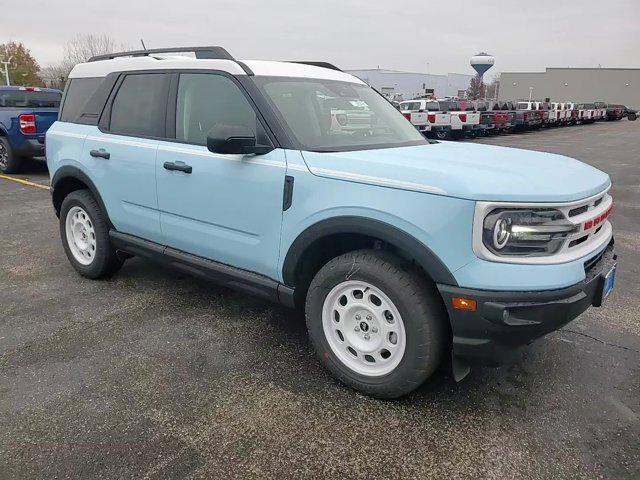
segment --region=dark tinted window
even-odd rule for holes
[[[0,107],[21,108],[58,108],[61,100],[61,94],[57,92],[53,92],[30,90],[0,90]]]
[[[240,125],[248,127],[257,134],[257,125],[255,112],[243,94],[235,83],[225,76],[212,74],[181,74],[178,89],[176,120],[176,139],[199,145],[205,145],[208,132],[215,124],[234,125]],[[339,108],[343,108],[342,104]]]
[[[167,101],[168,87],[168,74],[157,73],[159,74],[130,74],[125,77],[114,99],[111,111],[110,130],[115,133],[138,136],[162,137],[165,133],[165,109]]]
[[[82,111],[82,109],[89,99],[97,89],[103,79],[101,78],[77,78],[69,80],[60,117],[60,121],[71,122],[76,122]]]
[[[428,112],[429,111],[440,111],[440,104],[437,102],[429,102],[426,104]]]

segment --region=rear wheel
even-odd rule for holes
[[[13,153],[11,146],[6,138],[0,135],[0,172],[5,174],[16,173],[19,171],[22,161],[22,159]]]
[[[322,363],[341,382],[367,394],[381,398],[396,398],[412,391],[425,381],[439,366],[445,348],[447,315],[436,288],[415,272],[404,268],[402,260],[390,254],[376,250],[361,250],[345,254],[330,261],[317,274],[310,285],[306,302],[306,317],[309,334]]]
[[[441,129],[443,130],[435,130],[435,137],[440,140],[445,140],[449,138],[449,131],[447,130]]]
[[[64,250],[72,266],[83,276],[94,279],[106,277],[114,273],[122,266],[123,262],[110,243],[108,233],[109,229],[105,216],[90,191],[86,190],[78,190],[70,193],[62,202],[60,214],[60,232]]]

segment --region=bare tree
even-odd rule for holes
[[[76,64],[85,62],[90,58],[94,56],[110,53],[128,48],[124,44],[118,43],[106,34],[99,35],[93,34],[79,35],[72,40],[66,43],[64,47],[64,56],[62,61],[56,64],[51,65],[42,69],[40,75],[46,84],[54,88],[63,88],[69,74]]]
[[[98,35],[88,34],[86,35],[77,36],[66,44],[64,48],[64,61],[72,65],[85,62],[94,56],[115,52],[116,50],[123,49],[122,45],[117,43],[106,34]]]
[[[472,100],[476,100],[484,97],[485,87],[481,75],[477,75],[473,77],[467,90],[466,98]]]

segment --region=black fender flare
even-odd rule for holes
[[[89,189],[107,218],[109,225],[111,225],[106,207],[96,186],[86,173],[77,167],[67,165],[58,169],[52,178],[50,183],[51,187],[52,201],[57,215],[59,216],[59,205],[56,205],[57,198],[56,195],[56,187],[59,186],[62,181],[69,178],[73,178],[85,184]]]
[[[375,238],[392,245],[413,258],[436,283],[445,284],[454,286],[458,285],[452,273],[437,255],[427,246],[408,233],[390,224],[377,220],[364,217],[350,216],[340,216],[326,219],[311,225],[298,235],[289,248],[283,263],[282,272],[284,283],[290,286],[295,286],[295,278],[298,264],[306,249],[318,240],[324,237],[336,234],[360,234]]]

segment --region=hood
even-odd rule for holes
[[[442,142],[432,144],[408,147],[325,153],[313,152],[303,152],[305,162],[313,174],[325,177],[481,201],[548,202],[562,202],[579,200],[600,193],[610,185],[609,175],[580,161],[561,155],[504,147],[468,143]]]

